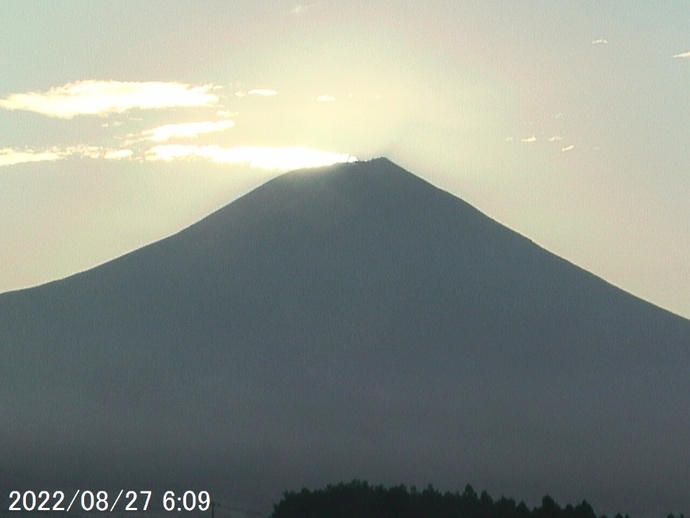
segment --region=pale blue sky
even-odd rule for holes
[[[654,303],[690,318],[690,11],[690,1],[649,2],[524,0],[512,2],[386,1],[102,1],[0,2],[0,292],[36,284],[93,266],[177,230],[280,172],[264,168],[267,161],[293,164],[305,159],[364,159],[382,155],[477,206],[481,210],[561,256]]]

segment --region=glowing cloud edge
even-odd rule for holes
[[[120,113],[133,109],[154,109],[180,107],[204,107],[215,106],[219,100],[218,96],[209,92],[219,87],[210,84],[197,86],[183,83],[169,82],[133,82],[89,80],[83,80],[52,88],[45,92],[31,92],[11,94],[0,100],[0,108],[8,110],[20,110],[29,111],[56,118],[71,119],[79,115],[104,115],[110,113]]]

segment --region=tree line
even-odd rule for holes
[[[403,485],[387,488],[369,485],[366,481],[354,480],[348,483],[341,483],[312,491],[305,488],[298,492],[292,491],[285,492],[282,499],[275,506],[270,518],[609,518],[604,515],[598,517],[589,503],[585,500],[574,506],[570,504],[562,507],[548,495],[543,497],[540,506],[530,509],[523,501],[517,502],[511,498],[501,497],[495,500],[484,490],[479,495],[469,483],[462,493],[441,492],[430,486],[419,492],[414,486],[408,489]],[[617,514],[614,518],[631,518],[627,515]],[[670,513],[667,518],[677,518]],[[686,518],[681,514],[678,518]]]

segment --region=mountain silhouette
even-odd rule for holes
[[[492,492],[538,501],[547,492],[561,502],[588,499],[599,511],[662,514],[690,511],[690,374],[690,322],[639,299],[560,258],[487,217],[468,204],[383,158],[282,175],[175,235],[87,271],[46,285],[0,295],[0,487],[5,491],[23,487],[204,489],[265,511],[286,490],[357,478],[385,484],[407,483],[457,490],[469,481]]]

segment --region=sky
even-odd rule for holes
[[[655,2],[524,0],[511,1],[295,1],[69,0],[57,2],[0,0],[0,292],[33,286],[92,267],[179,230],[280,173],[295,168],[385,156],[557,254],[632,293],[690,319],[690,63],[690,1]]]

